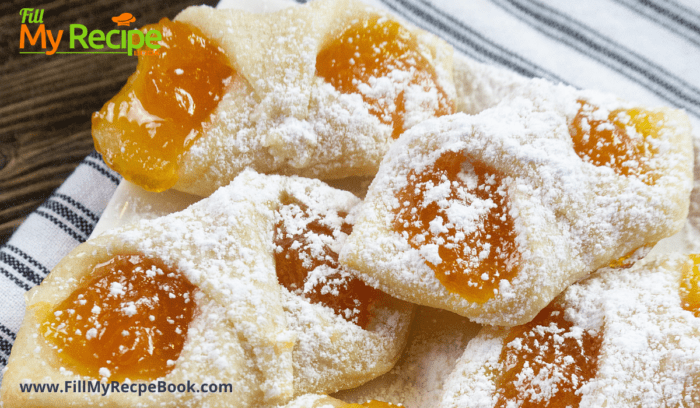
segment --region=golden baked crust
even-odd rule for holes
[[[684,406],[697,406],[700,402],[700,368],[697,364],[700,348],[700,320],[690,311],[684,309],[679,294],[683,268],[688,262],[688,255],[676,254],[642,261],[631,269],[625,270],[606,268],[587,279],[570,287],[552,303],[564,311],[564,319],[573,325],[568,328],[554,326],[563,343],[565,338],[582,339],[581,333],[590,332],[600,336],[600,347],[596,354],[595,375],[591,378],[576,370],[576,379],[561,361],[575,361],[565,351],[551,362],[548,373],[539,365],[533,365],[531,372],[520,371],[521,380],[516,387],[519,397],[507,400],[513,406],[519,406],[528,394],[531,403],[538,401],[542,407],[563,383],[574,381],[581,407]],[[510,329],[505,328],[485,327],[470,343],[446,382],[440,408],[473,407],[483,408],[496,406],[499,396],[496,391],[499,377],[512,361],[507,363],[500,360],[505,347],[512,350],[522,344],[515,341],[505,344]],[[530,335],[542,341],[541,334],[547,330],[540,326],[538,335],[531,331]],[[549,353],[537,348],[533,354],[543,356]]]
[[[392,142],[392,126],[383,123],[368,110],[369,106],[359,94],[343,94],[316,73],[316,56],[321,49],[356,21],[375,15],[387,17],[386,13],[352,0],[322,0],[299,7],[291,7],[275,13],[255,14],[237,10],[217,10],[204,6],[187,8],[175,18],[199,28],[207,37],[220,45],[239,77],[229,84],[221,101],[204,127],[202,135],[180,159],[179,180],[174,189],[204,196],[227,184],[240,172],[249,166],[261,172],[331,179],[375,174],[381,160]],[[420,54],[434,67],[439,85],[453,99],[455,94],[452,76],[452,48],[437,37],[417,29],[407,28],[416,38]],[[405,92],[406,128],[433,116],[434,93]],[[106,125],[93,130],[94,139],[106,150],[119,152],[122,130],[115,126]],[[384,92],[388,92],[387,97],[403,91],[401,83],[393,82]]]
[[[86,406],[104,404],[108,406],[182,406],[241,407],[282,403],[307,392],[332,392],[357,385],[389,370],[398,357],[405,342],[412,313],[412,305],[386,297],[375,306],[369,326],[364,329],[338,316],[328,307],[310,303],[279,285],[275,269],[273,237],[276,209],[280,206],[284,195],[291,194],[311,208],[323,208],[347,212],[360,201],[351,194],[333,189],[316,180],[261,175],[246,170],[228,187],[178,213],[107,232],[79,246],[56,267],[43,283],[28,294],[27,312],[4,377],[0,397],[5,406]],[[92,267],[120,254],[138,254],[155,259],[180,272],[197,288],[195,317],[189,328],[184,347],[171,372],[157,379],[171,383],[232,383],[235,393],[161,393],[144,395],[115,393],[106,396],[90,393],[21,393],[19,383],[28,381],[57,383],[85,379],[65,368],[38,330],[44,311],[52,309],[75,290]]]
[[[596,164],[579,156],[574,150],[570,127],[583,101],[599,107],[605,112],[634,108],[630,104],[600,93],[553,85],[542,80],[533,80],[502,103],[475,116],[458,114],[424,122],[405,133],[387,154],[361,208],[355,228],[341,254],[341,262],[362,272],[364,279],[387,293],[412,302],[453,311],[481,323],[510,326],[527,322],[568,286],[597,269],[646,245],[651,245],[681,229],[687,215],[692,178],[692,149],[688,119],[682,112],[665,108],[648,110],[665,118],[657,135],[644,136],[654,147],[641,175],[621,175],[609,166]],[[485,301],[469,300],[457,293],[447,290],[428,263],[439,265],[441,259],[436,245],[423,245],[418,241],[409,241],[408,234],[395,231],[396,213],[401,209],[416,211],[397,198],[408,184],[408,179],[427,171],[445,154],[464,154],[467,163],[479,161],[503,176],[502,190],[510,204],[505,214],[512,220],[518,257],[515,277],[497,279],[493,295]],[[432,220],[429,229],[435,232],[453,221],[479,232],[485,218],[479,211],[492,206],[493,200],[475,200],[473,207],[455,200],[455,220]],[[442,207],[448,184],[438,182],[425,195],[424,209],[431,203]],[[474,177],[464,164],[462,177]]]

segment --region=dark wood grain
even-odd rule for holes
[[[185,7],[195,4],[215,5],[218,1],[186,0],[162,2],[108,0],[88,1],[58,0],[49,2],[9,1],[0,4],[0,244],[4,243],[29,213],[38,207],[65,179],[93,148],[90,127],[91,114],[119,91],[135,68],[138,59],[124,55],[69,55],[19,54],[19,43],[21,18],[18,12],[25,7],[45,9],[43,21],[47,29],[67,31],[70,24],[83,24],[90,29],[112,30],[115,26],[111,18],[124,12],[135,15],[137,27],[156,22],[163,17],[172,18]]]

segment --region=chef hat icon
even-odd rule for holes
[[[114,17],[112,17],[112,21],[116,23],[117,23],[118,26],[130,26],[130,23],[135,21],[136,20],[134,16],[132,14],[128,13],[122,13],[121,15]]]

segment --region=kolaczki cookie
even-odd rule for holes
[[[275,13],[253,14],[237,10],[190,7],[179,14],[173,22],[164,20],[156,26],[163,34],[158,56],[141,57],[137,69],[120,92],[93,116],[93,138],[106,163],[129,180],[153,192],[170,188],[205,196],[228,183],[247,166],[266,173],[289,174],[326,179],[375,174],[380,161],[395,137],[422,120],[454,112],[455,91],[452,76],[452,48],[435,36],[397,23],[388,14],[352,0],[316,1],[302,7],[291,7]]]
[[[595,270],[652,247],[656,242],[679,231],[686,220],[692,183],[692,148],[689,122],[684,113],[670,109],[643,109],[605,94],[554,85],[542,80],[533,80],[498,105],[473,116],[459,114],[426,121],[407,131],[390,149],[364,200],[355,226],[341,254],[341,262],[361,272],[367,282],[395,296],[414,303],[450,310],[483,324],[510,326],[526,323],[562,291]]]
[[[700,274],[700,256],[678,254],[659,257],[624,271],[606,268],[587,279],[570,287],[527,324],[510,328],[485,327],[469,344],[445,384],[443,398],[435,407],[446,408],[538,407],[545,406],[600,407],[666,407],[677,406],[694,407],[700,404]]]
[[[0,392],[4,406],[87,406],[107,403],[113,406],[197,406],[244,407],[285,403],[294,396],[309,393],[329,393],[359,385],[391,369],[405,342],[414,307],[364,285],[337,262],[337,253],[353,225],[349,213],[359,200],[349,193],[330,188],[317,180],[260,175],[247,170],[227,187],[183,211],[108,232],[77,247],[52,272],[44,282],[29,293],[26,317],[16,340]],[[61,383],[86,380],[126,383],[164,381],[170,383],[233,384],[235,398],[229,393],[158,393],[145,395],[117,393],[21,393],[19,383]]]

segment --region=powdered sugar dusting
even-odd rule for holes
[[[661,110],[667,119],[654,142],[657,151],[649,160],[657,180],[650,185],[638,178],[618,176],[611,168],[583,161],[573,149],[569,126],[579,107],[578,100],[584,100],[609,112],[634,106],[604,94],[553,85],[541,80],[532,80],[498,105],[475,116],[455,115],[425,122],[408,131],[391,149],[371,187],[355,228],[341,256],[342,261],[363,272],[365,277],[387,292],[410,301],[450,309],[481,322],[506,325],[527,321],[567,286],[594,270],[648,243],[654,243],[680,230],[684,222],[692,180],[689,127],[682,114],[669,110]],[[405,187],[410,173],[420,174],[446,152],[460,152],[492,166],[508,178],[506,188],[517,235],[516,242],[521,258],[520,269],[516,277],[502,286],[509,291],[481,305],[470,303],[442,288],[425,262],[428,255],[431,263],[437,263],[432,249],[411,250],[404,239],[392,231],[394,211],[398,206],[397,193]],[[441,183],[436,183],[435,188],[426,194],[440,204],[442,195]],[[429,226],[437,231],[445,221],[435,219]],[[539,278],[543,273],[549,278],[545,281]]]
[[[135,253],[160,261],[197,286],[193,301],[197,311],[188,331],[181,356],[167,363],[172,370],[162,378],[173,383],[185,382],[215,383],[227,380],[236,384],[242,406],[276,404],[306,392],[331,392],[356,386],[390,369],[404,345],[412,315],[413,306],[384,296],[372,309],[368,326],[363,329],[327,307],[312,303],[279,286],[275,272],[273,236],[277,210],[283,206],[284,196],[292,196],[316,215],[326,215],[328,224],[339,226],[354,219],[352,210],[359,200],[351,194],[333,189],[316,180],[261,175],[246,170],[228,187],[178,213],[151,220],[146,220],[105,233],[76,249],[33,294],[34,301],[59,300],[71,293],[87,270],[81,262],[103,262],[118,253]],[[143,396],[153,405],[177,400],[179,406],[197,406],[231,396],[226,394],[166,394]],[[120,282],[105,285],[105,295],[122,304],[116,312],[132,315],[139,310],[138,300],[120,301],[135,289]],[[318,242],[338,250],[348,233],[339,228],[329,241]],[[175,274],[159,268],[139,268],[139,273],[153,277]],[[100,317],[102,309],[86,302],[84,306]],[[71,380],[76,375],[64,369],[57,375]],[[146,322],[160,323],[158,318],[144,314]],[[98,336],[96,330],[75,335]],[[100,396],[80,395],[87,402]],[[47,371],[57,370],[41,363]]]
[[[356,386],[388,370],[398,357],[408,334],[408,328],[412,315],[412,306],[384,296],[380,298],[372,305],[369,323],[365,329],[352,322],[358,314],[353,310],[341,311],[340,315],[322,304],[312,304],[304,297],[292,292],[304,293],[304,289],[300,287],[295,290],[282,289],[282,300],[290,330],[296,336],[294,351],[295,389],[297,393],[310,392],[326,393]],[[346,296],[347,284],[351,271],[341,269],[329,270],[334,264],[332,253],[341,249],[348,232],[347,228],[354,223],[354,210],[359,200],[351,194],[331,189],[318,181],[290,178],[280,186],[284,192],[277,208],[275,220],[284,222],[288,233],[304,233],[305,240],[296,241],[297,245],[308,247],[308,253],[301,256],[302,260],[312,264],[316,263],[315,256],[326,257],[331,256],[330,263],[315,269],[304,286],[312,286],[315,279],[324,281],[321,291],[326,290],[332,296]],[[317,223],[320,233],[307,229],[310,223]],[[340,271],[340,277],[326,273]],[[333,282],[328,282],[327,276],[335,276]]]
[[[403,93],[406,129],[433,115],[438,92],[432,87],[410,85],[404,78],[409,74],[402,70],[395,70],[385,77],[378,77],[363,85],[360,93],[344,94],[316,75],[316,56],[325,43],[337,36],[354,21],[359,21],[374,15],[387,16],[384,12],[373,9],[351,0],[313,2],[300,7],[291,7],[276,13],[252,15],[236,10],[213,10],[203,7],[191,7],[181,13],[176,20],[193,24],[222,46],[241,78],[229,84],[225,94],[201,137],[183,157],[177,189],[207,196],[248,166],[265,173],[292,174],[329,179],[358,175],[373,175],[391,143],[392,127],[382,122],[371,111],[371,106],[361,96],[382,96],[379,100],[392,99]],[[439,84],[450,98],[454,97],[452,74],[451,48],[441,40],[419,30],[409,29],[416,36],[420,53],[435,69]]]
[[[700,402],[700,368],[696,363],[700,350],[700,320],[681,307],[679,288],[682,267],[688,260],[687,256],[680,254],[641,261],[632,270],[604,269],[590,278],[567,289],[556,302],[564,308],[565,319],[574,325],[569,331],[573,335],[595,328],[603,338],[598,355],[595,376],[589,381],[577,384],[581,407],[676,406],[694,406]],[[478,401],[474,406],[493,407],[497,399],[495,383],[505,363],[499,360],[508,330],[485,328],[467,347],[455,370],[448,379],[440,407],[460,407],[466,401]],[[520,390],[521,398],[529,393],[545,390],[549,383],[538,383],[537,387]],[[535,378],[523,371],[523,379],[527,378],[535,384]],[[512,406],[519,406],[515,401],[511,401]]]
[[[371,399],[418,408],[434,407],[441,396],[445,379],[454,368],[457,361],[467,346],[467,342],[476,334],[480,327],[464,318],[446,311],[425,307],[418,307],[408,343],[400,359],[388,373],[357,388],[335,394],[335,397],[348,402],[361,403]]]

